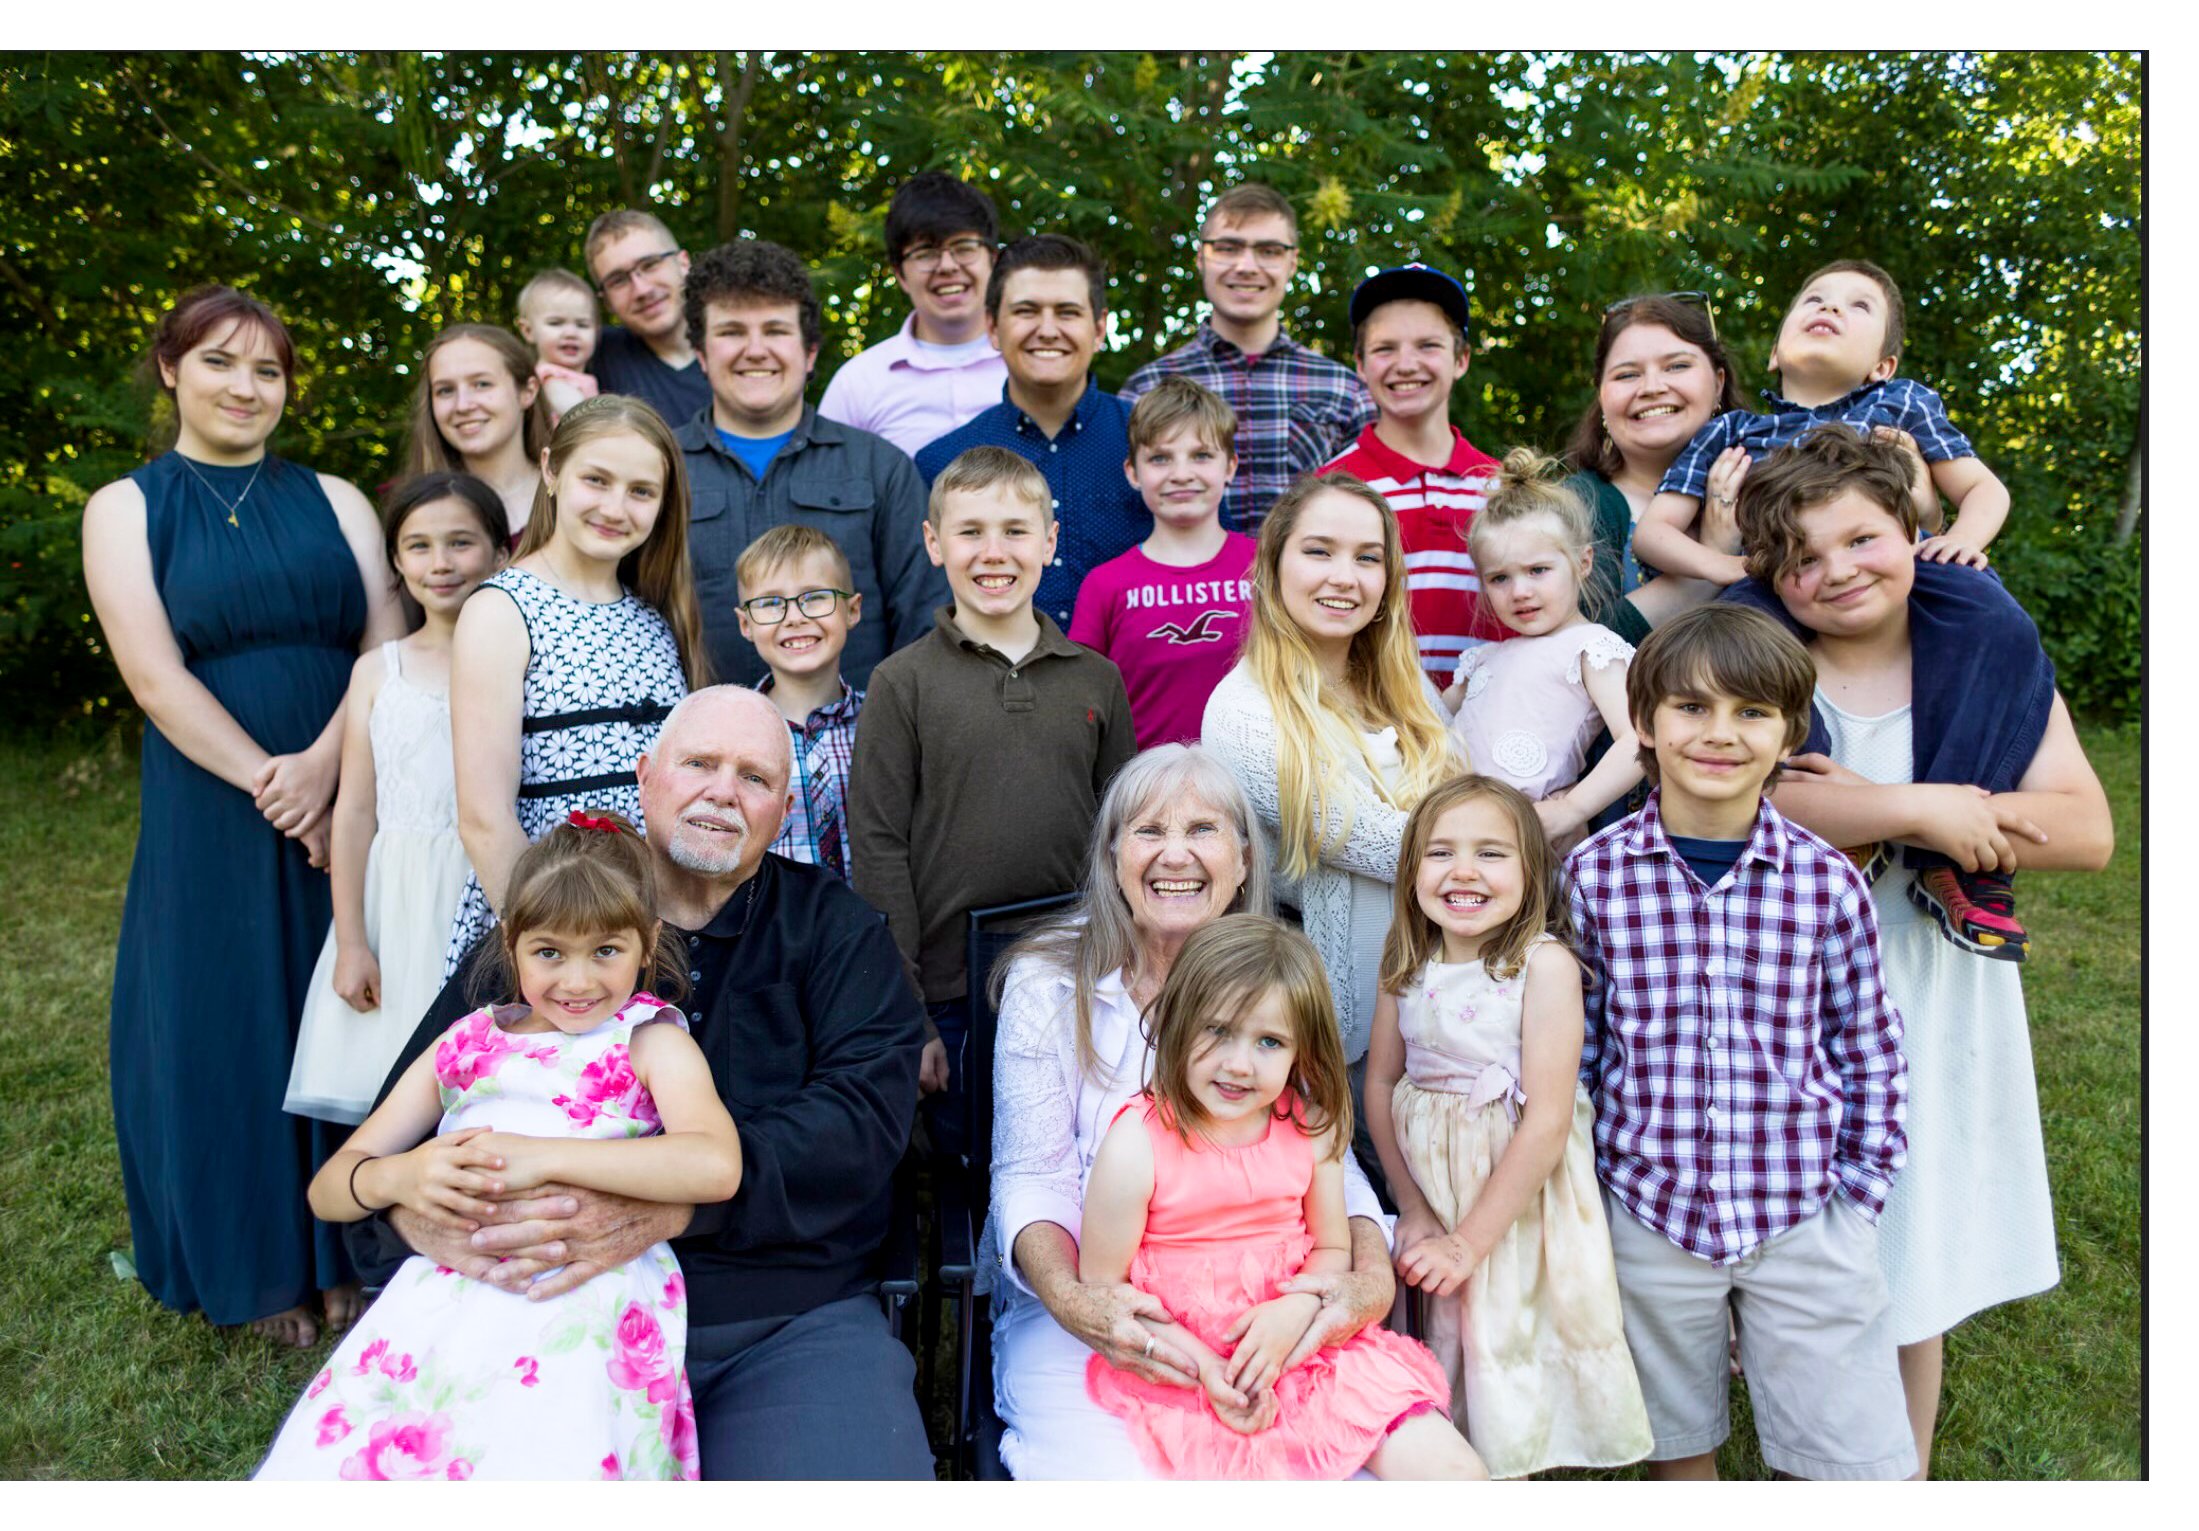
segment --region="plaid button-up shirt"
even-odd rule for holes
[[[1702,498],[1710,470],[1719,454],[1732,445],[1742,445],[1755,461],[1797,441],[1824,422],[1841,420],[1866,434],[1879,425],[1905,430],[1915,439],[1927,464],[1976,455],[1971,443],[1949,420],[1942,401],[1933,389],[1913,379],[1900,376],[1862,385],[1839,399],[1814,407],[1795,404],[1769,389],[1761,392],[1772,413],[1733,411],[1713,417],[1690,440],[1659,483],[1658,493],[1673,492]]]
[[[846,815],[848,775],[864,693],[842,681],[842,697],[812,711],[804,723],[788,722],[793,759],[790,783],[794,802],[770,851],[806,864],[820,865],[815,806],[825,806],[837,819],[844,877],[852,877]],[[820,775],[828,804],[813,805]],[[768,695],[776,678],[768,674],[756,689]]]
[[[1192,341],[1136,370],[1119,394],[1131,404],[1168,376],[1183,376],[1218,394],[1235,411],[1238,470],[1222,501],[1222,525],[1256,537],[1261,518],[1294,478],[1313,471],[1352,442],[1378,414],[1370,392],[1352,370],[1280,334],[1265,352],[1249,355],[1202,323]]]
[[[1743,855],[1715,887],[1706,889],[1670,843],[1655,790],[1642,810],[1581,844],[1567,859],[1571,911],[1591,965],[1581,1078],[1595,1101],[1598,1176],[1634,1216],[1690,1253],[1724,1266],[1813,1215],[1836,1190],[1875,1221],[1905,1154],[1906,1065],[1898,1046],[1903,1026],[1883,987],[1875,913],[1867,886],[1846,856],[1762,803]]]

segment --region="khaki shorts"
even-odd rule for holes
[[[1836,1193],[1817,1214],[1756,1248],[1731,1266],[1714,1266],[1642,1225],[1606,1191],[1605,1196],[1626,1330],[1655,1440],[1653,1460],[1673,1460],[1712,1451],[1729,1435],[1728,1311],[1733,1316],[1763,1459],[1775,1471],[1811,1479],[1901,1479],[1915,1472],[1916,1457],[1888,1314],[1889,1299],[1876,1257],[1877,1228],[1858,1210]]]

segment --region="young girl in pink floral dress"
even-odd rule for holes
[[[521,999],[462,1017],[419,1059],[313,1180],[308,1199],[319,1218],[351,1222],[393,1205],[469,1233],[501,1198],[553,1181],[650,1200],[714,1204],[733,1195],[742,1174],[738,1136],[679,1011],[637,988],[646,970],[681,976],[686,963],[656,918],[652,866],[640,836],[624,818],[577,813],[523,853],[512,874],[501,945],[507,989]],[[693,1412],[683,1368],[686,1320],[683,1283],[671,1249],[660,1242],[626,1265],[545,1302],[501,1291],[418,1256],[408,1260],[296,1405],[256,1476],[270,1478],[696,1478]]]

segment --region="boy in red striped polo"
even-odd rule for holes
[[[1398,516],[1406,562],[1408,597],[1422,665],[1439,688],[1451,683],[1464,649],[1511,635],[1479,602],[1479,585],[1466,544],[1466,532],[1485,497],[1484,476],[1496,462],[1449,424],[1449,393],[1470,365],[1469,310],[1465,288],[1442,271],[1418,263],[1384,270],[1359,284],[1350,301],[1356,369],[1375,399],[1379,415],[1350,448],[1323,466],[1321,473],[1348,472],[1378,489]]]

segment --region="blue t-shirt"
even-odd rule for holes
[[[725,448],[746,465],[757,482],[761,484],[772,461],[794,434],[793,428],[771,437],[754,438],[737,435],[718,428],[718,436]]]
[[[1748,847],[1749,840],[1710,840],[1672,834],[1668,829],[1666,839],[1708,889],[1714,887],[1735,864]]]

